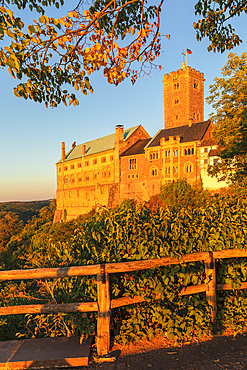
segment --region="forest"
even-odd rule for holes
[[[128,199],[114,209],[93,210],[88,214],[71,221],[52,224],[56,204],[54,199],[24,224],[17,214],[10,213],[10,225],[9,234],[1,241],[0,262],[1,270],[47,267],[62,267],[80,265],[90,265],[106,262],[118,262],[166,257],[180,258],[187,253],[233,249],[246,250],[247,236],[246,185],[233,185],[215,194],[204,191],[200,185],[189,185],[182,179],[162,186],[161,192],[146,203],[136,203]],[[112,299],[124,296],[145,296],[145,302],[119,308],[113,309],[111,319],[111,332],[115,340],[123,344],[145,338],[151,339],[155,336],[164,335],[178,343],[192,341],[202,337],[211,337],[213,328],[210,319],[210,309],[204,293],[182,296],[178,294],[183,287],[203,283],[205,276],[203,262],[196,262],[134,272],[110,275],[110,293]],[[35,281],[1,281],[0,294],[1,306],[28,304],[66,303],[96,301],[97,288],[95,276],[57,279],[50,279]],[[0,340],[6,340],[25,338],[81,335],[86,336],[96,332],[97,313],[62,313],[58,314],[35,314],[0,316]],[[234,289],[230,291],[218,291],[217,330],[223,332],[229,330],[234,334],[244,331],[247,323],[247,300],[246,289],[238,290],[241,284],[246,281],[247,258],[216,260],[217,282],[230,284]],[[162,297],[155,301],[156,293]]]

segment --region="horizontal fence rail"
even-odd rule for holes
[[[110,319],[111,309],[137,303],[145,302],[145,296],[123,297],[114,299],[110,299],[109,279],[109,274],[131,272],[140,270],[199,261],[204,261],[206,277],[205,284],[184,287],[181,291],[179,295],[189,295],[202,292],[206,292],[206,298],[211,307],[211,316],[212,322],[215,318],[217,313],[216,290],[229,290],[234,289],[228,284],[216,284],[216,277],[215,260],[228,258],[247,257],[247,251],[229,249],[220,251],[195,253],[185,255],[181,258],[176,258],[166,257],[158,259],[91,265],[66,267],[60,268],[43,268],[19,270],[0,271],[0,281],[60,278],[78,276],[84,276],[97,275],[97,302],[81,302],[61,304],[45,304],[23,305],[0,307],[0,315],[49,313],[74,312],[98,312],[97,327],[97,351],[99,355],[105,355],[109,353],[110,343]],[[247,289],[247,282],[243,282],[239,289]],[[160,299],[160,295],[156,295],[155,299]]]

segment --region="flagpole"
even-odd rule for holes
[[[186,68],[187,66],[187,47],[186,49]]]

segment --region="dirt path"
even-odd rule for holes
[[[185,345],[182,347],[167,347],[167,343],[164,343],[164,339],[155,340],[151,342],[147,342],[136,346],[128,346],[122,348],[122,353],[115,363],[91,364],[89,369],[116,370],[149,370],[153,369],[158,370],[234,370],[247,370],[247,333],[235,337],[231,336],[216,336],[211,340],[194,344]],[[116,346],[112,349],[119,349],[119,346]]]

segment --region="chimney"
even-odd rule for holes
[[[62,142],[62,158],[61,159],[62,161],[65,160],[66,156],[65,155],[65,142]]]
[[[115,141],[115,148],[120,154],[122,149],[123,148],[124,136],[124,126],[122,125],[118,125],[116,126]]]
[[[193,123],[193,118],[190,118],[189,121],[189,127],[191,127]]]
[[[86,146],[84,143],[82,146],[82,155],[83,157],[86,153]]]

